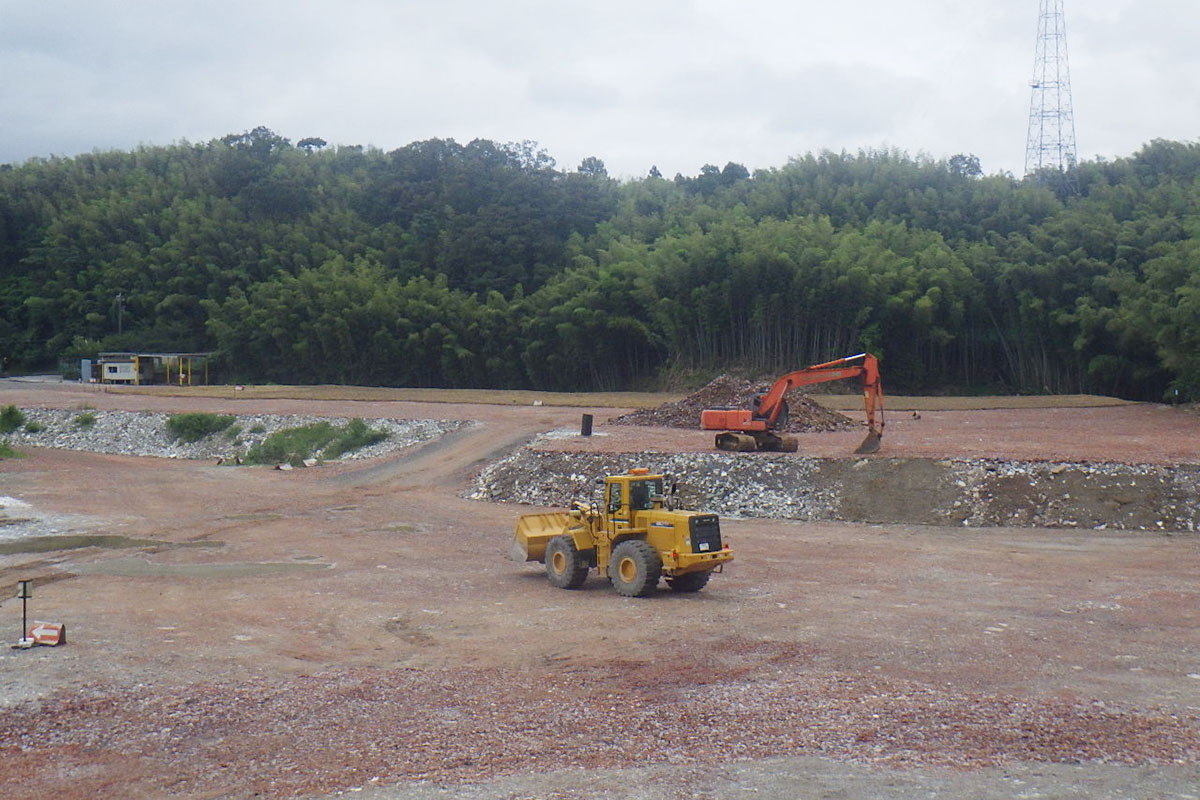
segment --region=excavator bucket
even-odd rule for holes
[[[550,539],[566,531],[570,521],[569,512],[549,512],[547,513],[523,515],[516,523],[513,541],[508,554],[509,560],[520,562],[544,560],[546,547]]]
[[[859,446],[854,452],[856,454],[868,454],[878,452],[881,446],[881,440],[882,434],[872,428]]]

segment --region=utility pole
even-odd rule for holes
[[[1072,194],[1079,189],[1073,172],[1077,162],[1076,142],[1069,69],[1063,0],[1041,0],[1028,129],[1025,164],[1025,174],[1056,182],[1056,186]],[[1055,175],[1048,170],[1057,170]]]

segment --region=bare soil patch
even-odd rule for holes
[[[665,651],[661,662],[615,660],[583,670],[564,667],[540,675],[529,670],[465,668],[412,670],[358,668],[276,681],[255,680],[234,685],[197,683],[171,696],[144,686],[96,696],[61,697],[5,716],[0,739],[20,743],[7,768],[45,775],[61,760],[75,761],[78,748],[120,753],[131,772],[82,777],[76,785],[96,795],[129,796],[238,792],[282,796],[377,782],[431,781],[453,783],[537,773],[549,762],[559,769],[612,769],[659,763],[687,765],[794,756],[813,756],[893,767],[946,766],[970,769],[1022,761],[1053,763],[1084,760],[1141,765],[1169,764],[1200,759],[1200,729],[1163,712],[1148,713],[1064,698],[1027,699],[946,692],[907,680],[813,669],[812,656],[786,645],[773,647],[734,638],[719,652]],[[259,768],[238,778],[230,770],[250,757]],[[587,694],[604,705],[589,709],[580,702],[584,680]],[[54,717],[74,720],[67,742]]]
[[[289,472],[222,468],[200,462],[32,448],[25,459],[0,461],[0,494],[29,504],[20,514],[44,520],[39,536],[65,535],[63,550],[0,551],[0,589],[34,578],[33,616],[69,625],[67,647],[0,652],[0,795],[44,796],[67,800],[98,797],[321,797],[365,787],[364,797],[624,797],[644,789],[653,798],[735,797],[748,782],[763,788],[752,796],[792,799],[818,785],[830,796],[890,797],[895,786],[940,786],[952,796],[1009,797],[1036,787],[1049,797],[1188,796],[1200,774],[1200,596],[1196,536],[1100,531],[729,520],[722,527],[737,559],[698,595],[623,599],[594,577],[574,593],[551,588],[540,570],[503,559],[520,508],[463,499],[476,472],[546,431],[567,431],[538,445],[539,452],[706,452],[712,439],[703,431],[606,425],[615,410],[596,407],[159,396],[21,387],[0,391],[0,403],[36,407],[271,413],[472,421],[447,437],[373,461]],[[1110,408],[931,412],[890,423],[883,443],[893,457],[1070,454],[1080,463],[1195,464],[1200,418],[1154,405]],[[850,452],[859,431],[799,435],[805,448]],[[580,412],[596,413],[599,436],[576,437]],[[5,590],[0,616],[11,621],[20,609]],[[120,548],[104,547],[86,537],[119,536]]]

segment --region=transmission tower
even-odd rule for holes
[[[1040,0],[1040,11],[1028,130],[1025,164],[1026,175],[1035,174],[1045,175],[1044,169],[1056,169],[1069,188],[1073,179],[1069,174],[1077,162],[1074,119],[1072,104],[1063,0]]]

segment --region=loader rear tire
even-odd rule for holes
[[[667,583],[671,590],[678,593],[690,593],[700,591],[708,582],[712,574],[711,570],[708,571],[689,573],[673,577],[674,578],[667,578]]]
[[[557,588],[568,589],[577,589],[585,582],[589,567],[580,554],[571,536],[564,534],[552,538],[546,546],[545,557],[546,573],[550,583]]]
[[[613,551],[609,571],[610,580],[618,593],[631,597],[646,597],[654,591],[661,576],[662,561],[657,551],[646,542],[639,539],[631,539],[620,543]]]

